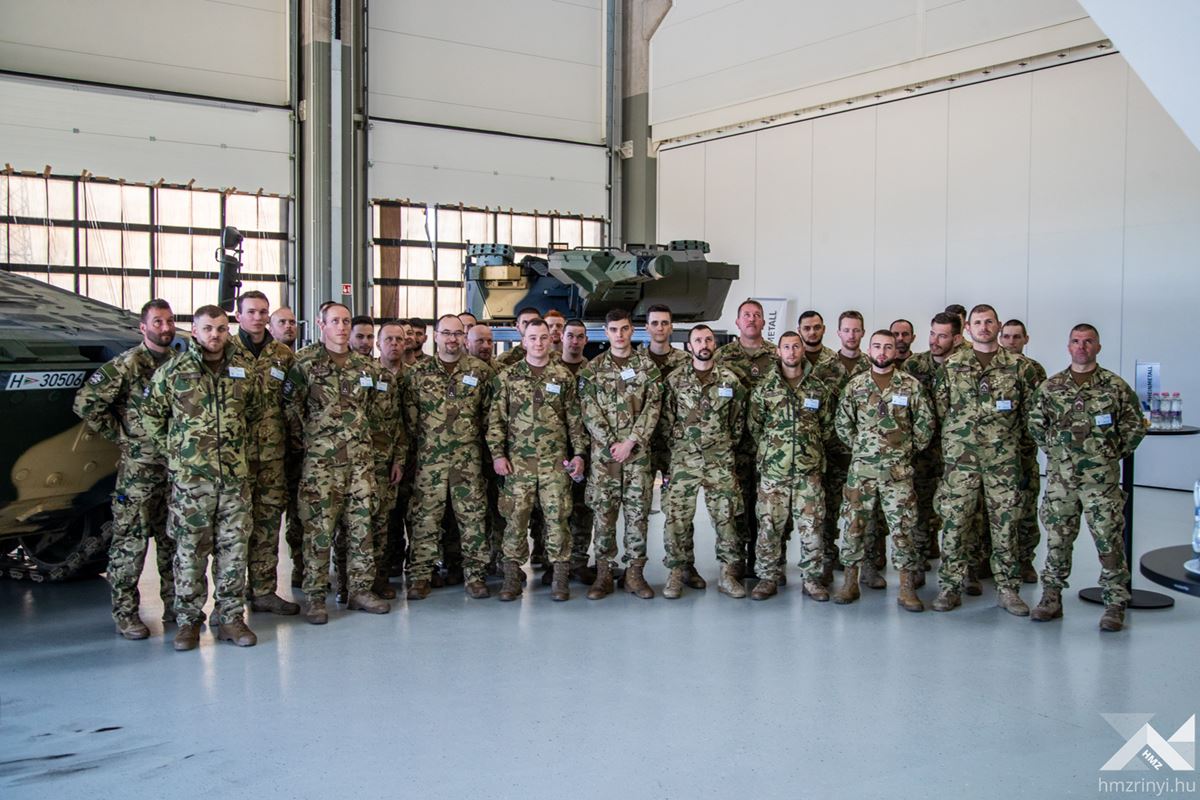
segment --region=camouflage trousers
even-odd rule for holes
[[[941,520],[937,513],[934,500],[937,487],[944,468],[940,446],[935,443],[925,450],[915,455],[913,462],[914,469],[913,484],[916,500],[916,519],[912,537],[918,552],[923,555],[935,552],[940,548],[940,536]]]
[[[1047,556],[1041,576],[1043,588],[1065,588],[1071,571],[1073,546],[1079,531],[1081,513],[1085,516],[1098,553],[1101,569],[1099,581],[1104,604],[1127,604],[1130,596],[1127,586],[1130,579],[1123,538],[1125,494],[1114,474],[1111,480],[1103,483],[1082,483],[1073,477],[1071,465],[1048,468],[1046,492],[1041,504],[1040,517],[1047,530]]]
[[[840,556],[845,567],[858,566],[868,555],[865,545],[868,530],[874,517],[882,515],[893,539],[893,565],[898,570],[921,571],[924,556],[917,549],[913,533],[916,520],[916,500],[911,467],[906,464],[881,477],[878,467],[865,469],[852,465],[844,488],[841,515],[842,538]],[[876,530],[882,530],[882,525],[876,524]]]
[[[155,550],[164,618],[174,614],[175,594],[173,567],[175,543],[168,533],[167,522],[170,479],[165,465],[140,464],[122,459],[119,466],[112,506],[112,537],[108,554],[107,578],[111,586],[113,619],[118,621],[137,617],[140,604],[139,581],[143,570],[149,539],[155,539]]]
[[[175,588],[175,616],[178,624],[198,624],[204,620],[203,606],[208,596],[208,559],[211,554],[214,585],[214,617],[219,624],[227,624],[243,618],[247,565],[247,544],[250,522],[250,486],[246,483],[238,485],[206,482],[184,483],[176,482],[172,490],[170,505],[170,530],[176,546],[174,564]]]
[[[570,533],[571,561],[572,567],[587,566],[593,535],[594,513],[589,504],[590,479],[578,482],[571,481],[572,509],[568,518],[568,528]],[[540,505],[535,503],[530,519],[530,531],[534,544],[533,554],[537,555],[540,547],[544,554],[546,521]]]
[[[744,443],[735,452],[735,468],[739,487],[742,495],[741,512],[735,516],[735,526],[738,538],[739,555],[738,560],[744,561],[751,572],[755,565],[758,534],[758,517],[755,511],[759,482],[756,451],[752,439],[749,444]]]
[[[251,462],[249,466],[250,471],[252,524],[248,544],[249,589],[252,596],[259,597],[275,593],[277,588],[277,573],[281,519],[288,505],[287,487],[283,459],[264,462]]]
[[[705,503],[716,532],[716,558],[722,565],[735,564],[740,558],[741,551],[734,518],[742,512],[742,495],[734,472],[729,464],[706,464],[702,456],[695,454],[682,455],[675,452],[672,457],[672,474],[664,501],[666,516],[664,532],[664,565],[672,570],[695,564],[693,523],[700,489],[705,491]]]
[[[759,579],[778,581],[782,573],[783,546],[789,519],[795,523],[802,550],[800,564],[805,580],[818,579],[822,569],[825,502],[820,471],[795,476],[790,480],[776,482],[764,478],[758,485],[756,507],[758,519],[755,573]]]
[[[1038,506],[1041,490],[1041,480],[1038,462],[1036,457],[1022,464],[1021,503],[1020,522],[1018,526],[1018,550],[1021,563],[1032,563],[1041,537],[1038,521]]]
[[[640,450],[623,463],[616,462],[599,447],[594,447],[587,490],[587,503],[594,515],[594,538],[597,564],[604,560],[615,567],[617,556],[617,531],[618,515],[624,509],[623,563],[647,560],[648,519],[653,492],[653,480],[648,453]]]
[[[942,587],[960,592],[977,543],[972,541],[972,521],[981,509],[991,529],[992,550],[990,564],[997,587],[1017,589],[1021,583],[1016,539],[1017,521],[1020,508],[1018,464],[983,465],[978,468],[948,468],[937,490],[936,503],[943,522],[943,557],[939,570],[939,581]]]
[[[373,476],[376,489],[371,498],[371,543],[374,565],[373,580],[388,581],[387,551],[387,540],[391,511],[395,505],[398,486],[391,485],[391,464],[377,462],[374,467]],[[348,589],[347,567],[347,547],[348,535],[344,517],[339,522],[333,545],[333,556],[338,582],[338,588],[344,591]]]
[[[290,454],[284,463],[284,470],[287,496],[286,519],[284,533],[293,565],[293,577],[303,577],[303,526],[300,520],[299,507],[299,486],[303,461],[301,456]]]
[[[545,546],[548,559],[553,563],[569,563],[571,559],[571,546],[568,522],[573,507],[572,479],[565,471],[549,467],[543,472],[520,472],[504,477],[500,498],[500,510],[507,523],[502,544],[502,559],[522,566],[529,558],[529,519],[535,503],[541,506],[545,520],[546,539]]]
[[[840,448],[826,450],[826,465],[822,480],[825,496],[825,507],[823,543],[823,556],[825,563],[832,564],[837,563],[839,559],[838,540],[842,501],[851,461],[851,455]],[[872,554],[881,546],[887,545],[879,540],[886,535],[882,513],[875,513],[868,522],[864,537],[867,551]]]
[[[301,521],[304,527],[304,570],[303,591],[310,601],[318,605],[323,603],[329,590],[329,573],[331,548],[340,522],[345,523],[347,554],[347,589],[351,595],[370,590],[375,576],[372,536],[372,500],[375,490],[374,463],[337,464],[314,459],[305,459],[299,492]]]
[[[414,478],[410,508],[410,540],[409,571],[412,580],[428,580],[439,557],[444,518],[448,505],[455,519],[462,553],[464,575],[467,581],[484,579],[489,555],[486,526],[487,502],[485,480],[480,472],[444,463],[419,466]]]

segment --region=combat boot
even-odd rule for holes
[[[1007,611],[1011,614],[1024,617],[1030,615],[1030,610],[1028,606],[1019,595],[1016,589],[1001,588],[999,594],[998,605]]]
[[[743,580],[747,574],[747,569],[746,562],[740,560],[732,563],[730,567],[734,578],[739,581]]]
[[[446,570],[445,581],[446,586],[460,585],[464,583],[465,579],[465,574],[461,565],[456,565],[452,566],[448,566]]]
[[[662,592],[664,598],[671,599],[678,599],[682,594],[683,587],[685,584],[685,570],[682,568],[671,568],[665,587]]]
[[[293,557],[292,562],[293,566],[291,576],[291,584],[292,588],[302,588],[303,584],[304,566],[302,557]]]
[[[833,585],[833,580],[834,564],[832,560],[823,561],[822,570],[818,581],[823,587],[828,588]]]
[[[966,580],[964,585],[965,593],[970,596],[978,596],[982,595],[982,589],[980,584],[978,572],[975,568],[969,568],[967,574]]]
[[[947,588],[942,588],[933,602],[931,607],[936,611],[943,612],[948,612],[962,605],[960,592]]]
[[[746,590],[738,578],[735,568],[736,565],[728,564],[722,564],[718,586],[719,592],[736,599],[741,599],[746,597]]]
[[[862,584],[876,590],[886,589],[887,585],[886,581],[880,573],[873,559],[869,557],[862,561],[860,572],[861,575],[860,580]]]
[[[802,587],[802,593],[810,597],[817,602],[828,602],[830,598],[829,590],[818,581],[812,580],[804,580]]]
[[[704,590],[708,587],[704,578],[697,571],[694,564],[688,564],[684,570],[684,583],[689,587],[698,590]]]
[[[566,601],[570,599],[569,584],[569,577],[570,567],[569,562],[556,562],[553,566],[553,579],[551,587],[551,599],[555,601]]]
[[[318,599],[310,599],[308,605],[305,615],[306,620],[311,624],[318,625],[325,625],[328,621],[328,613],[325,603],[325,597]]]
[[[589,589],[587,593],[587,598],[591,600],[603,599],[614,591],[614,584],[611,564],[606,560],[599,560],[597,563],[596,577]]]
[[[833,601],[837,604],[848,604],[860,599],[860,591],[858,586],[860,569],[859,565],[846,565],[844,568],[844,573],[842,586],[832,596]]]
[[[924,605],[915,592],[915,578],[918,573],[903,569],[900,574],[900,590],[897,599],[898,604],[906,610],[913,612],[924,612]]]
[[[348,605],[348,610],[358,610],[374,614],[386,614],[390,612],[391,608],[390,603],[381,599],[369,591],[355,593],[350,597]]]
[[[1124,627],[1125,607],[1122,603],[1106,605],[1105,610],[1099,622],[1099,626],[1102,631],[1111,632],[1121,631]]]
[[[553,582],[554,567],[553,564],[547,563],[541,575],[541,585],[546,586],[551,586]]]
[[[198,646],[200,627],[198,623],[183,623],[179,628],[174,638],[174,649],[177,651],[186,651],[194,649]]]
[[[149,637],[150,633],[148,628],[138,616],[133,617],[118,619],[115,624],[116,633],[128,640],[143,640]]]
[[[1020,570],[1022,582],[1026,584],[1038,584],[1038,574],[1031,561],[1026,561],[1022,563]]]
[[[422,600],[428,597],[431,592],[431,582],[427,579],[418,579],[411,582],[408,588],[406,596],[408,600]]]
[[[645,559],[636,559],[630,565],[626,572],[625,579],[625,587],[627,591],[642,599],[651,599],[655,596],[655,592],[645,580],[644,571]]]
[[[521,580],[521,571],[518,565],[514,562],[506,562],[503,563],[503,582],[500,590],[498,596],[501,601],[513,601],[522,595]]]
[[[585,564],[572,568],[571,573],[572,578],[582,584],[589,586],[595,582],[598,570]]]
[[[490,591],[483,580],[476,578],[465,583],[465,592],[467,596],[473,599],[484,599],[490,597]]]
[[[758,581],[755,586],[750,595],[752,600],[761,601],[776,595],[778,592],[778,585],[776,581],[764,579]]]
[[[252,598],[250,605],[252,611],[271,613],[279,615],[290,616],[298,614],[300,609],[298,604],[286,600],[273,593]]]
[[[216,638],[220,641],[229,641],[240,647],[249,647],[257,645],[257,635],[239,618],[230,623],[219,624]]]
[[[377,577],[373,583],[371,591],[377,596],[383,599],[388,600],[396,599],[397,593],[386,578],[382,577]]]
[[[913,588],[916,589],[923,588],[926,584],[926,571],[919,571],[914,572],[913,583]]]
[[[1030,614],[1032,621],[1048,621],[1063,617],[1063,611],[1061,601],[1061,589],[1048,587],[1043,590],[1042,597]]]

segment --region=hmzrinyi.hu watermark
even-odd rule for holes
[[[1101,714],[1105,719],[1126,741],[1101,768],[1101,772],[1136,771],[1148,771],[1161,774],[1162,778],[1143,778],[1123,779],[1098,777],[1098,792],[1133,792],[1158,796],[1169,794],[1196,794],[1198,782],[1195,777],[1179,776],[1166,777],[1172,772],[1195,772],[1195,715],[1190,716],[1169,738],[1164,738],[1149,722],[1153,714]]]
[[[1137,779],[1131,780],[1098,778],[1098,791],[1116,793],[1135,793],[1141,795],[1149,795],[1160,797],[1169,794],[1196,794],[1198,783],[1196,779],[1177,778],[1169,779]]]

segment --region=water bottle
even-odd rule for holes
[[[1150,394],[1150,421],[1152,430],[1158,430],[1162,428],[1162,423],[1163,419],[1160,393],[1156,392]]]
[[[1181,393],[1177,392],[1172,394],[1171,407],[1171,428],[1177,430],[1183,427],[1182,419],[1183,403]]]
[[[1200,478],[1195,482],[1194,491],[1194,522],[1192,544],[1193,550],[1199,560],[1200,558]]]

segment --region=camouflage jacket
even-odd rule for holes
[[[746,390],[738,374],[728,367],[715,364],[711,371],[711,379],[702,383],[691,365],[673,372],[667,380],[662,413],[671,446],[672,461],[698,455],[706,463],[732,467],[735,446],[742,440],[745,427]]]
[[[403,415],[402,386],[406,374],[416,368],[403,366],[395,373],[376,360],[373,374],[375,394],[368,417],[370,425],[372,446],[377,465],[391,464],[406,457],[409,445],[408,427]]]
[[[260,422],[263,402],[260,387],[254,376],[254,368],[247,354],[231,342],[226,347],[216,373],[204,363],[200,345],[194,339],[189,349],[173,358],[155,373],[144,409],[145,428],[159,450],[167,454],[168,466],[175,481],[184,483],[196,481],[221,483],[243,481],[249,476],[248,452],[254,429]]]
[[[473,474],[481,468],[483,457],[481,446],[488,415],[495,371],[481,360],[465,354],[448,371],[439,358],[430,359],[408,370],[403,381],[403,405],[405,422],[412,433],[412,444],[418,466],[429,464],[450,464]]]
[[[913,354],[903,363],[903,370],[917,379],[920,383],[932,406],[933,390],[935,379],[942,369],[942,365],[935,361],[929,351]],[[934,436],[928,448],[935,455],[940,454],[940,422],[934,408]]]
[[[1067,469],[1085,482],[1100,483],[1115,481],[1119,473],[1119,461],[1133,452],[1145,436],[1146,428],[1139,400],[1128,384],[1116,374],[1098,366],[1094,375],[1084,386],[1076,386],[1069,369],[1054,375],[1044,382],[1034,394],[1029,415],[1029,432],[1039,447],[1046,451],[1050,470]]]
[[[742,382],[747,392],[768,375],[772,367],[778,360],[777,347],[765,339],[761,347],[752,357],[737,338],[718,348],[714,360],[716,365],[726,367],[734,372]]]
[[[640,350],[633,350],[624,368],[619,367],[613,359],[611,350],[607,350],[587,364],[578,374],[578,385],[584,422],[592,439],[602,453],[608,453],[609,446],[631,438],[644,450],[650,445],[661,412],[662,390],[661,373],[650,358]]]
[[[586,458],[589,443],[580,408],[575,377],[565,365],[551,361],[544,367],[540,376],[535,375],[527,361],[523,360],[498,373],[492,380],[492,395],[486,435],[486,441],[492,460],[505,456],[511,461],[515,474],[522,475],[562,469],[562,462],[576,456]]]
[[[913,477],[912,456],[928,446],[933,436],[934,420],[927,396],[916,378],[898,369],[892,369],[888,389],[881,390],[875,382],[871,371],[853,376],[843,389],[835,420],[837,436],[852,452],[851,472],[878,479],[897,479]]]
[[[935,377],[933,396],[935,411],[941,426],[941,446],[946,468],[983,469],[985,465],[995,465],[1010,462],[1019,466],[1019,443],[1026,427],[1030,401],[1033,393],[1032,372],[1026,363],[1001,348],[996,351],[988,367],[984,369],[973,350],[958,350],[949,355]]]
[[[665,395],[666,381],[673,372],[682,367],[690,367],[691,360],[689,355],[684,350],[672,347],[665,362],[661,365],[656,362],[650,352],[648,346],[641,348],[648,359],[655,363],[659,370]],[[665,449],[669,448],[669,441],[661,412],[652,439],[652,449],[657,450],[661,448]]]
[[[747,425],[757,445],[757,467],[762,480],[784,481],[794,477],[822,471],[825,463],[824,446],[831,434],[834,411],[833,394],[828,385],[816,376],[816,367],[805,359],[800,383],[793,390],[778,366],[750,392]]]
[[[156,448],[146,429],[143,418],[144,408],[155,370],[172,355],[160,360],[143,343],[120,354],[92,374],[87,382],[78,389],[74,401],[74,412],[84,420],[89,428],[118,445],[124,459],[151,466],[166,466],[165,453]]]
[[[307,460],[336,465],[358,464],[375,465],[375,456],[372,438],[372,407],[379,393],[375,387],[377,363],[361,354],[349,352],[344,366],[339,368],[323,344],[317,343],[298,352],[283,389],[287,427],[292,451],[303,451]]]
[[[281,460],[286,457],[286,428],[283,412],[283,385],[296,355],[289,347],[275,340],[267,332],[265,343],[258,356],[254,355],[240,331],[233,341],[251,363],[255,379],[264,399],[261,419],[249,442],[247,457],[251,463]]]
[[[501,353],[495,358],[497,372],[525,360],[527,354],[525,349],[522,344],[518,343],[511,348]]]
[[[1026,429],[1021,438],[1019,447],[1022,463],[1032,467],[1036,464],[1038,446],[1032,438]],[[1046,370],[1039,362],[1020,353],[1019,358],[1029,365],[1032,385],[1036,388],[1040,386],[1047,378]]]

